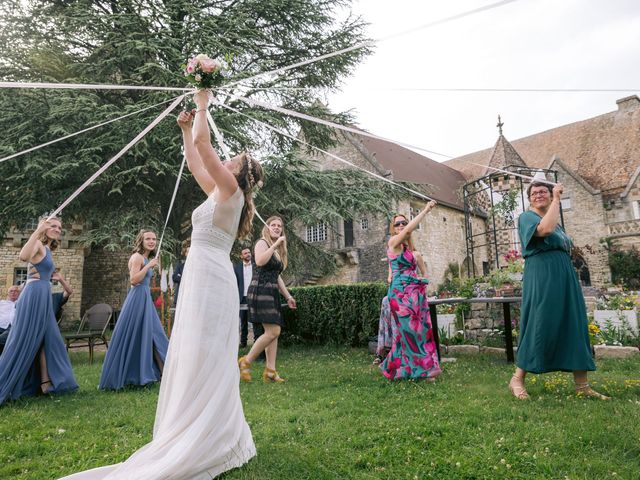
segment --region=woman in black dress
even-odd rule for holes
[[[267,219],[266,224],[262,231],[262,237],[255,245],[253,258],[254,264],[252,280],[248,290],[247,297],[250,319],[251,323],[262,323],[265,332],[254,343],[249,353],[239,359],[240,374],[242,381],[251,381],[251,363],[264,351],[266,355],[266,366],[262,376],[264,382],[284,382],[276,370],[277,344],[283,322],[279,292],[283,295],[289,307],[295,310],[296,306],[295,299],[291,296],[285,284],[280,275],[287,265],[287,250],[282,218],[274,216]]]

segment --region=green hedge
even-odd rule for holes
[[[387,292],[387,284],[381,283],[364,283],[345,285],[333,285],[290,288],[290,293],[296,298],[297,310],[284,309],[285,324],[281,337],[284,342],[305,342],[321,344],[335,344],[351,346],[365,346],[369,337],[377,334],[380,312],[381,301]]]

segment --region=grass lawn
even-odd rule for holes
[[[457,362],[445,364],[443,374],[436,383],[389,382],[370,366],[371,358],[363,350],[325,347],[312,348],[294,347],[281,350],[279,371],[288,381],[280,386],[259,382],[260,363],[254,369],[255,382],[241,386],[246,417],[252,429],[259,455],[243,468],[224,475],[224,480],[331,479],[640,479],[640,359],[598,361],[598,371],[592,375],[592,386],[614,397],[611,403],[574,397],[570,374],[531,375],[528,388],[533,400],[521,403],[511,397],[506,387],[513,369],[502,358],[487,356],[459,357]],[[73,353],[72,358],[80,389],[76,394],[25,399],[0,407],[0,479],[51,479],[83,469],[122,461],[151,438],[158,387],[134,389],[114,394],[96,391],[103,356],[90,366],[86,353]]]

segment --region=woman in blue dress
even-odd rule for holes
[[[78,389],[67,352],[57,324],[53,309],[50,280],[55,269],[51,251],[57,247],[61,232],[61,221],[56,218],[42,221],[30,237],[20,252],[20,260],[29,262],[27,282],[16,304],[15,319],[4,350],[0,358],[0,405],[6,401],[40,393],[56,393]]]
[[[123,305],[103,365],[99,388],[116,390],[121,389],[126,385],[145,385],[160,380],[168,347],[168,339],[161,324],[151,296],[149,284],[158,260],[155,256],[156,236],[154,232],[149,230],[141,230],[135,239],[134,252],[128,262],[131,287]]]

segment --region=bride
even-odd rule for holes
[[[136,452],[125,462],[82,472],[63,478],[77,480],[208,480],[249,461],[256,453],[250,429],[245,420],[239,393],[239,371],[236,361],[239,343],[238,322],[239,298],[229,253],[237,236],[242,238],[250,233],[254,211],[252,188],[263,180],[263,172],[259,163],[246,153],[236,156],[229,162],[222,163],[211,144],[206,112],[210,94],[202,89],[193,97],[198,108],[193,112],[180,112],[178,123],[182,131],[188,166],[207,198],[192,214],[193,233],[179,292],[175,319],[161,384],[152,441]]]

